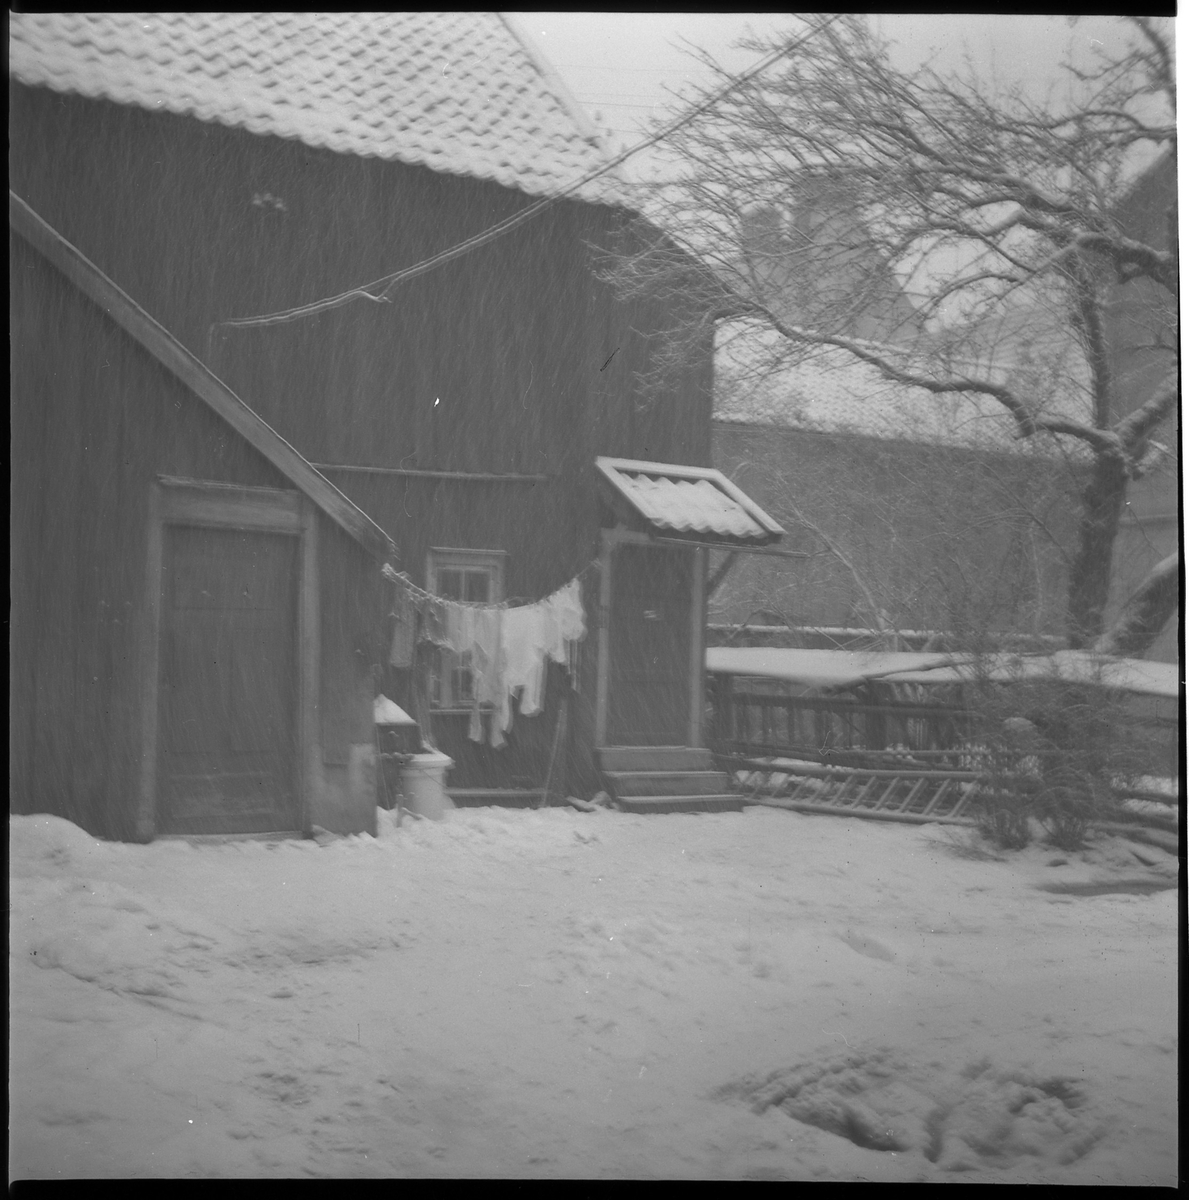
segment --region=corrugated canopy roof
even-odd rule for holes
[[[1129,693],[1174,699],[1179,696],[1180,670],[1176,664],[1096,656],[1084,651],[1065,650],[1049,655],[996,654],[980,661],[969,655],[891,652],[859,652],[767,647],[711,647],[706,652],[706,669],[712,673],[771,678],[809,687],[842,690],[872,679],[893,682],[936,684],[968,682],[980,676],[1002,684],[1048,678],[1115,689]]]
[[[717,469],[602,457],[595,460],[614,506],[634,524],[642,524],[648,531],[694,541],[741,545],[764,545],[778,541],[784,532],[779,525]]]
[[[553,196],[608,161],[589,122],[552,71],[521,40],[513,25],[496,13],[170,13],[10,13],[10,75],[20,82],[269,134],[342,153],[422,165],[439,172],[479,177],[537,196]],[[583,186],[575,195],[589,202],[631,206],[627,184],[613,172]]]

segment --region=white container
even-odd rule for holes
[[[437,751],[427,751],[413,756],[403,769],[403,792],[405,806],[413,813],[435,820],[441,820],[446,811],[455,807],[445,790],[445,773],[456,764],[448,756]]]

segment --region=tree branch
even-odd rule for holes
[[[1168,621],[1178,608],[1180,592],[1180,556],[1179,549],[1156,565],[1129,600],[1114,625],[1095,641],[1093,648],[1096,653],[1116,656],[1139,657],[1146,653],[1162,632]]]
[[[1172,412],[1177,402],[1178,390],[1174,384],[1158,392],[1132,413],[1116,424],[1114,431],[1124,452],[1131,455]]]

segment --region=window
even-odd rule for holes
[[[429,552],[426,577],[428,590],[445,599],[474,603],[494,604],[503,600],[504,551],[433,548]],[[443,649],[438,652],[431,667],[430,698],[433,707],[446,709],[470,707],[474,697],[473,680],[469,653],[457,654]]]

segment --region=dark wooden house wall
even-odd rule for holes
[[[248,329],[212,328],[220,320],[286,309],[357,287],[448,248],[535,203],[535,199],[494,184],[379,160],[354,158],[195,120],[11,85],[11,187],[203,361],[314,464],[545,476],[536,482],[495,482],[326,471],[328,477],[395,539],[401,568],[423,585],[427,550],[434,545],[505,550],[505,595],[535,600],[567,582],[596,556],[599,518],[593,460],[601,454],[710,466],[712,349],[664,394],[645,393],[637,378],[650,367],[653,334],[670,318],[657,304],[623,302],[595,274],[598,252],[628,237],[625,213],[579,202],[561,200],[517,229],[448,264],[395,287],[389,304],[361,300],[295,323]],[[560,686],[553,686],[544,715],[517,721],[520,752],[494,754],[468,743],[459,747],[471,770],[499,782],[545,772]],[[323,609],[323,668],[329,685],[351,692],[354,667],[364,670],[354,634],[340,636],[325,624],[347,598]],[[352,742],[336,728],[324,729],[328,760],[338,760]],[[571,737],[581,743],[586,727],[580,710],[570,723]]]
[[[14,812],[54,812],[101,836],[134,838],[144,717],[140,635],[145,623],[150,490],[159,475],[291,490],[293,485],[19,237],[10,236],[12,449],[10,696],[11,806]],[[349,745],[369,742],[372,647],[365,642],[383,610],[377,565],[337,527],[319,518],[322,643],[322,738],[328,767],[347,762]]]
[[[497,185],[379,160],[354,158],[183,118],[13,86],[12,187],[217,373],[311,462],[395,468],[548,474],[546,485],[479,484],[331,473],[331,478],[397,540],[403,566],[419,578],[427,544],[492,545],[509,551],[509,592],[536,595],[569,578],[589,533],[595,455],[612,454],[709,465],[710,353],[667,395],[645,401],[634,379],[650,360],[649,332],[665,320],[656,307],[625,305],[594,277],[592,244],[607,245],[622,235],[623,216],[612,210],[566,200],[478,250],[397,287],[387,305],[362,301],[287,325],[209,332],[219,320],[287,308],[358,286],[452,246],[531,204],[533,199]],[[281,199],[286,210],[252,201],[266,194]]]
[[[93,832],[123,838],[132,836],[141,751],[139,632],[145,619],[149,489],[159,473],[271,487],[287,486],[275,468],[228,429],[172,376],[21,240],[10,235],[12,390],[12,606],[10,698],[12,717],[12,802],[16,812],[47,811],[67,817]]]

